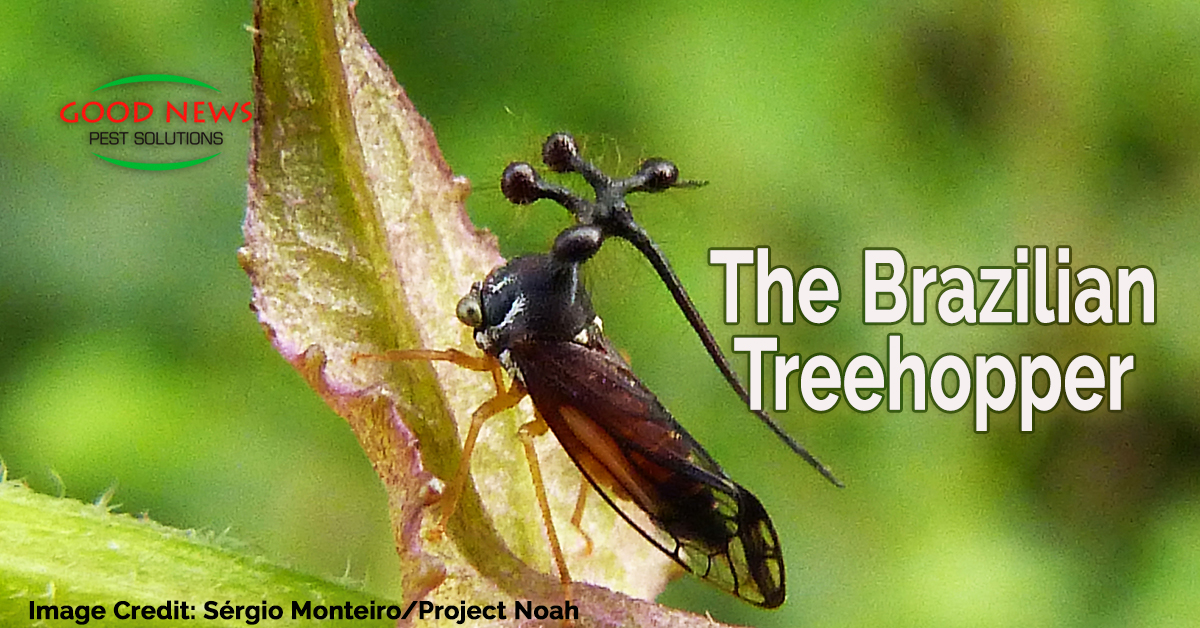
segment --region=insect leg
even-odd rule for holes
[[[580,486],[574,511],[570,521],[573,526],[585,540],[585,546],[584,555],[591,555],[594,546],[591,538],[583,529],[581,525],[588,493],[590,486],[586,478],[581,478]]]
[[[490,418],[517,405],[526,395],[525,389],[518,381],[514,381],[511,387],[506,390],[501,388],[494,397],[486,401],[473,412],[468,433],[463,443],[462,453],[456,474],[441,498],[441,518],[430,533],[431,538],[437,539],[443,534],[447,523],[456,510],[457,503],[462,494],[470,473],[470,459],[483,423]]]
[[[518,431],[518,435],[523,445],[530,469],[534,487],[554,559],[557,565],[564,592],[564,599],[571,600],[571,579],[553,522],[538,458],[533,442],[533,436],[546,433],[548,427],[540,418],[522,426]]]
[[[474,356],[455,349],[439,350],[391,350],[382,355],[366,354],[356,354],[352,360],[370,358],[394,361],[415,360],[446,361],[470,370],[490,372],[496,387],[496,394],[482,404],[472,413],[470,426],[462,447],[462,452],[457,470],[441,497],[441,516],[429,533],[430,540],[440,539],[444,534],[447,523],[455,511],[470,474],[470,461],[481,427],[487,419],[515,406],[526,396],[526,391],[519,381],[514,380],[511,386],[505,389],[503,379],[503,367],[496,359],[488,355]]]
[[[390,350],[381,355],[357,353],[353,357],[351,361],[355,363],[363,359],[374,359],[392,361],[416,360],[445,361],[470,370],[482,372],[490,372],[498,392],[503,391],[503,368],[496,359],[488,355],[474,356],[456,349],[437,350],[411,349],[409,350]]]

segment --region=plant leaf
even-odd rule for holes
[[[37,622],[30,616],[30,605],[102,606],[107,613],[100,623],[131,623],[113,620],[118,610],[128,616],[131,608],[116,609],[118,601],[158,608],[172,601],[187,603],[190,622],[176,615],[165,626],[247,626],[245,614],[239,619],[206,618],[206,603],[244,605],[258,605],[261,601],[281,608],[281,619],[264,622],[273,626],[312,625],[312,619],[292,619],[292,602],[337,605],[385,606],[398,603],[269,563],[227,548],[228,541],[212,533],[172,529],[143,517],[110,513],[108,506],[37,494],[19,481],[3,480],[4,470],[0,464],[0,626],[75,625],[79,621]],[[363,626],[384,626],[391,622],[367,621]]]

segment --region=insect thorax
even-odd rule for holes
[[[468,298],[477,298],[480,319],[475,326],[474,340],[481,350],[498,358],[511,373],[515,369],[508,350],[525,342],[581,342],[585,344],[600,333],[598,320],[579,274],[579,264],[559,261],[548,255],[534,255],[516,258],[493,270],[483,282],[474,286]]]

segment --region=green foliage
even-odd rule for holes
[[[146,518],[112,513],[107,503],[90,504],[38,494],[18,482],[0,480],[0,595],[6,602],[0,606],[0,623],[13,626],[30,624],[29,602],[39,605],[105,607],[105,621],[113,621],[120,600],[132,605],[162,606],[172,601],[188,601],[193,620],[171,620],[171,626],[246,626],[246,618],[224,620],[218,615],[205,619],[206,603],[215,603],[217,611],[228,602],[254,606],[267,599],[283,607],[282,619],[269,621],[280,626],[308,625],[310,621],[292,618],[291,600],[319,604],[384,605],[397,603],[375,598],[357,589],[296,572],[232,548],[230,540],[211,532],[172,529]],[[386,620],[364,625],[394,625]],[[131,608],[125,607],[121,612],[128,617]]]

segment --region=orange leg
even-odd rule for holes
[[[366,359],[446,361],[471,370],[491,372],[497,394],[473,411],[458,470],[442,496],[442,517],[431,532],[431,536],[440,537],[455,509],[469,476],[470,458],[483,423],[489,418],[517,405],[527,394],[522,384],[517,380],[506,390],[503,383],[503,368],[493,356],[473,356],[455,349],[442,350],[392,350],[383,355],[357,354],[352,360]],[[533,437],[544,434],[549,430],[547,424],[540,418],[525,424],[518,431],[530,469],[535,491],[566,600],[571,599],[571,579],[553,522],[539,461],[533,443]],[[581,520],[587,485],[585,480],[571,521],[578,530]],[[589,554],[592,546],[591,539],[584,533]],[[573,625],[574,621],[567,621],[566,625]]]
[[[445,361],[471,370],[491,373],[497,394],[483,403],[472,414],[468,434],[463,442],[461,455],[457,471],[441,497],[441,516],[429,534],[432,541],[441,538],[449,519],[454,513],[470,474],[470,461],[481,427],[486,420],[517,405],[527,395],[524,388],[517,380],[505,390],[503,379],[503,368],[496,359],[488,355],[474,356],[455,349],[441,350],[392,350],[382,355],[358,354],[352,359],[382,359],[392,361],[415,360]]]
[[[545,527],[553,556],[557,566],[563,588],[565,600],[571,600],[571,579],[564,555],[562,551],[553,521],[537,455],[533,441],[534,436],[544,434],[547,430],[546,424],[540,418],[522,426],[518,431],[518,435],[523,445],[530,469],[535,492],[542,514]]]
[[[456,510],[457,503],[462,494],[470,472],[470,459],[483,423],[490,418],[517,405],[527,395],[524,387],[518,382],[514,381],[512,386],[507,390],[502,389],[492,398],[486,401],[473,412],[467,437],[463,443],[463,448],[458,469],[451,483],[442,495],[441,518],[431,532],[434,539],[439,538],[444,532],[447,522]]]
[[[456,349],[438,350],[412,349],[414,350],[391,350],[381,355],[356,353],[352,358],[352,362],[356,363],[363,359],[373,359],[391,361],[417,360],[440,361],[445,361],[470,370],[482,372],[490,372],[498,393],[504,392],[503,379],[503,367],[495,358],[489,355],[474,356]]]
[[[586,500],[590,486],[586,478],[581,478],[580,486],[574,511],[570,521],[573,526],[585,540],[585,545],[584,556],[590,556],[594,546],[592,540],[589,535],[585,532],[581,526]]]

